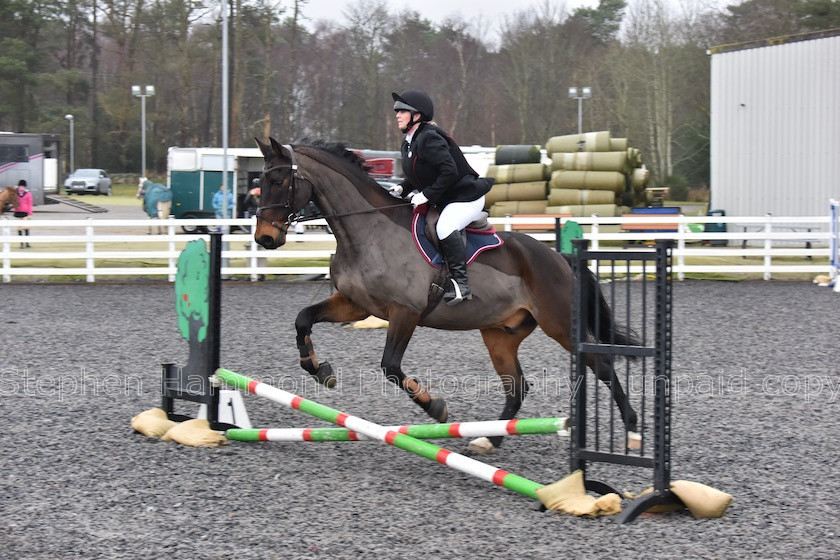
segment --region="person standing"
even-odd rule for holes
[[[214,211],[216,219],[230,218],[233,216],[234,204],[234,198],[232,193],[230,190],[221,188],[213,194],[212,204]],[[225,215],[225,194],[226,192],[227,204],[227,215]]]
[[[466,248],[460,232],[470,223],[480,217],[485,205],[485,196],[492,186],[495,179],[479,177],[478,173],[469,165],[460,148],[445,131],[432,122],[434,111],[433,102],[425,91],[411,89],[400,94],[392,93],[398,128],[406,135],[401,147],[402,165],[405,178],[399,186],[392,189],[391,193],[410,200],[415,209],[424,204],[430,203],[442,209],[435,230],[451,277],[443,297],[449,307],[472,298],[466,267]]]
[[[21,220],[26,220],[30,219],[33,212],[33,201],[31,193],[27,188],[27,182],[21,179],[18,184],[18,190],[19,206],[14,212],[14,217]],[[29,227],[18,226],[18,235],[28,237],[30,233]],[[31,247],[30,243],[21,241],[20,248],[27,248]]]
[[[234,204],[234,198],[231,191],[220,186],[220,189],[214,193],[212,200],[212,207],[213,207],[216,219],[233,218]],[[225,215],[225,197],[227,200],[227,215]],[[216,226],[216,231],[218,232],[222,231],[221,226]]]

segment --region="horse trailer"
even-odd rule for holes
[[[25,180],[33,198],[33,204],[40,205],[45,203],[45,195],[58,194],[59,176],[59,136],[53,134],[0,132],[0,186],[15,186],[21,180]]]

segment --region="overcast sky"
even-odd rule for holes
[[[484,32],[492,36],[496,34],[499,26],[507,17],[530,8],[540,12],[546,0],[411,0],[387,0],[387,6],[390,13],[398,13],[408,9],[416,11],[422,16],[438,24],[453,16],[460,15],[463,20],[474,23]],[[303,7],[303,15],[312,22],[323,19],[334,21],[340,24],[345,23],[344,12],[348,4],[355,6],[359,4],[361,0],[307,0],[307,5]],[[743,0],[663,0],[675,10],[680,10],[687,5],[716,8],[739,3]],[[566,6],[566,12],[571,12],[580,7],[596,7],[599,0],[548,0],[553,7]],[[629,0],[627,4],[632,4],[635,0]]]

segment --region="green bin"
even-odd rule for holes
[[[727,223],[713,223],[711,222],[704,225],[704,232],[711,233],[716,233],[727,232]],[[728,244],[728,240],[724,239],[707,240],[707,243],[711,246],[725,246]],[[726,214],[725,210],[709,210],[706,216],[725,216]]]

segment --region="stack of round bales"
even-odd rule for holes
[[[542,214],[546,213],[550,166],[542,162],[541,150],[539,145],[501,145],[496,148],[495,163],[489,166],[485,176],[495,178],[495,183],[486,196],[486,207],[492,217],[521,214]]]
[[[627,138],[612,138],[609,131],[587,133],[552,137],[546,143],[546,151],[552,162],[546,213],[553,214],[570,214],[574,216],[587,216],[594,213],[603,216],[615,216],[627,211],[623,206],[644,200],[644,189],[649,175],[642,163],[641,153],[637,148],[628,147]]]

